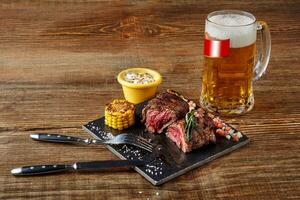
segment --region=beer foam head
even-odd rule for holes
[[[209,37],[221,40],[230,39],[230,48],[238,48],[246,46],[253,44],[256,40],[256,27],[255,18],[241,14],[233,13],[224,14],[217,14],[212,16],[208,16],[208,20],[206,20],[206,25],[205,29]]]

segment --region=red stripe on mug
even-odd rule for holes
[[[213,57],[225,57],[229,55],[230,51],[230,39],[220,40],[214,40],[207,37],[205,37],[204,42],[204,56]]]

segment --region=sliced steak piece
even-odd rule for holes
[[[171,92],[165,92],[159,94],[153,99],[149,101],[147,106],[142,110],[142,123],[145,123],[146,128],[149,132],[154,133],[162,133],[164,129],[174,122],[184,117],[189,110],[189,105],[186,101],[176,94]]]
[[[185,120],[183,119],[176,122],[175,122],[169,126],[166,133],[167,137],[171,139],[184,153],[189,152],[193,150],[201,147],[210,143],[215,143],[216,139],[214,132],[214,126],[212,126],[212,122],[208,122],[205,118],[206,113],[201,109],[200,109],[196,111],[196,116],[197,122],[196,127],[192,129],[192,135],[191,140],[188,141],[186,136],[185,127]]]

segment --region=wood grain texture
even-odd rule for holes
[[[7,199],[149,199],[300,199],[300,67],[300,2],[268,0],[264,1],[191,1],[106,1],[102,0],[20,1],[1,0],[0,5],[0,164],[0,198]],[[88,135],[80,129],[81,125],[102,115],[105,103],[117,97],[122,97],[122,91],[115,78],[118,71],[131,66],[148,66],[161,72],[164,78],[160,91],[170,88],[180,91],[185,95],[197,100],[200,96],[202,60],[202,43],[205,16],[210,12],[219,9],[239,9],[251,12],[259,19],[267,21],[271,29],[272,39],[272,56],[267,74],[255,84],[255,107],[249,114],[227,120],[244,132],[252,139],[248,146],[190,172],[160,187],[153,186],[133,171],[84,174],[74,173],[37,177],[14,177],[10,175],[10,169],[17,166],[41,163],[104,159],[118,159],[103,147],[88,147],[41,143],[30,140],[29,134],[35,132],[49,132],[69,134],[84,137]]]

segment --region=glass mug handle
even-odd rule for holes
[[[262,21],[258,21],[257,24],[257,30],[261,32],[260,36],[261,42],[259,49],[258,48],[257,62],[254,68],[254,81],[259,80],[266,70],[269,62],[271,50],[271,38],[270,31],[266,22]]]

